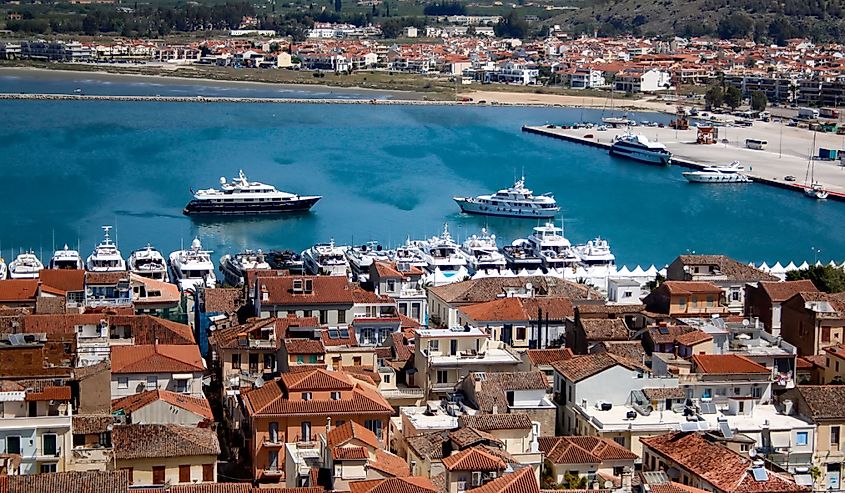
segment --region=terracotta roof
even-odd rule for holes
[[[406,477],[396,477],[392,478],[350,482],[349,486],[351,493],[438,493],[430,479],[412,476]]]
[[[189,325],[150,315],[110,315],[107,322],[112,326],[129,326],[136,345],[153,344],[164,344],[195,345],[196,343],[193,332]]]
[[[582,318],[577,322],[583,329],[587,340],[592,341],[627,341],[629,338],[628,327],[622,319]]]
[[[721,294],[721,288],[710,282],[704,281],[666,281],[660,286],[665,287],[671,295],[707,294]]]
[[[353,440],[358,440],[376,449],[380,449],[383,446],[372,431],[354,421],[350,420],[339,426],[332,428],[326,435],[327,443],[330,448],[339,447],[348,443]]]
[[[72,428],[73,434],[95,434],[107,432],[110,426],[114,425],[114,419],[112,415],[108,414],[106,415],[74,415],[72,418]]]
[[[800,280],[779,282],[769,281],[760,281],[759,286],[768,296],[772,302],[782,302],[787,300],[799,292],[817,292],[818,290],[811,280]]]
[[[475,279],[429,288],[429,292],[437,296],[449,304],[465,304],[480,303],[494,300],[506,293],[507,289],[523,289],[530,282],[535,292],[535,297],[552,296],[566,297],[570,300],[581,300],[588,299],[599,300],[604,298],[598,291],[585,285],[548,276],[518,276],[516,277],[492,277]]]
[[[812,418],[815,419],[845,419],[845,386],[841,385],[801,385],[794,388],[801,396],[806,404]]]
[[[323,345],[327,347],[342,346],[357,346],[358,344],[355,330],[347,329],[347,337],[341,337],[340,329],[321,329],[319,332]],[[337,331],[337,337],[333,338],[331,336],[336,334],[328,331]]]
[[[176,425],[138,424],[114,426],[112,433],[115,457],[120,460],[147,458],[165,458],[204,455],[219,455],[220,447],[216,432],[209,428],[199,428]]]
[[[605,352],[576,356],[569,360],[559,361],[552,363],[552,367],[560,374],[572,382],[577,382],[590,377],[615,366],[620,365],[631,370],[643,370],[643,366],[638,362],[609,353]]]
[[[356,446],[352,446],[348,447],[337,447],[331,449],[332,457],[335,460],[367,460],[369,457],[368,451],[364,447]]]
[[[354,382],[349,380],[349,376],[344,373],[326,370],[327,369],[314,369],[309,371],[290,374],[285,374],[281,375],[280,379],[288,391],[340,390],[351,390],[354,386]]]
[[[34,301],[37,295],[39,287],[39,281],[36,279],[7,279],[5,280],[0,280],[0,302],[11,302]]]
[[[479,410],[490,413],[497,409],[503,412],[508,409],[507,392],[519,390],[540,390],[545,391],[548,387],[548,383],[544,374],[539,371],[529,371],[525,372],[475,372],[468,374],[465,378],[472,380],[475,387],[474,400]]]
[[[256,281],[262,289],[266,287],[268,299],[261,303],[267,305],[293,305],[297,306],[320,305],[350,305],[354,303],[353,293],[355,285],[349,282],[345,276],[282,276],[280,277],[259,277]],[[294,292],[293,287],[294,280],[310,280],[312,284],[312,291],[308,293],[302,292]]]
[[[410,468],[407,462],[403,459],[393,454],[382,449],[377,449],[375,459],[371,459],[368,463],[368,468],[376,470],[391,477],[406,477],[410,475]]]
[[[112,374],[194,372],[203,372],[205,368],[198,346],[190,345],[179,345],[150,344],[146,345],[117,345],[111,347]]]
[[[544,318],[548,316],[550,320],[561,320],[574,316],[574,308],[569,298],[556,296],[547,298],[506,297],[485,302],[461,307],[460,310],[470,319],[476,322],[505,321],[528,321],[537,320],[537,315],[541,311]]]
[[[778,281],[777,277],[766,273],[756,268],[739,262],[729,257],[722,255],[682,255],[678,257],[683,265],[710,265],[717,266],[721,275],[730,280],[745,281]],[[706,274],[691,274],[701,276]]]
[[[503,445],[503,442],[490,434],[472,427],[463,427],[448,433],[448,437],[457,447],[461,449],[483,443],[494,443],[499,445]]]
[[[443,445],[449,438],[449,432],[442,431],[427,433],[410,437],[406,439],[409,447],[421,458],[440,459],[443,457]]]
[[[162,401],[170,405],[184,410],[210,420],[215,419],[207,399],[203,398],[186,395],[165,390],[158,389],[143,392],[117,399],[112,400],[112,411],[123,410],[126,414],[130,414],[139,410],[157,401]]]
[[[504,475],[479,487],[471,490],[476,493],[539,493],[539,485],[533,471],[533,467],[525,466],[509,474]]]
[[[484,431],[519,429],[531,429],[531,418],[527,414],[521,413],[510,413],[508,414],[495,414],[463,415],[458,418],[459,425],[462,427],[472,427]]]
[[[640,340],[634,340],[632,341],[602,341],[592,348],[592,352],[599,352],[603,351],[618,356],[634,361],[643,361],[643,358],[647,355]]]
[[[26,475],[12,475],[7,477],[9,493],[126,493],[129,489],[129,476],[127,471],[66,471],[68,472],[45,473]]]
[[[408,278],[412,276],[421,276],[425,273],[417,267],[410,265],[407,271],[399,271],[396,265],[396,262],[390,261],[378,261],[373,264],[379,277],[382,278]]]
[[[527,352],[528,357],[534,365],[549,365],[554,362],[570,359],[574,357],[572,350],[568,348],[560,348],[558,349],[529,349]]]
[[[239,288],[214,288],[204,290],[205,313],[223,313],[227,314],[236,312],[243,304],[243,290]]]
[[[505,462],[499,458],[492,455],[483,450],[476,448],[469,448],[444,458],[442,462],[447,471],[500,471],[506,468]]]
[[[42,287],[49,287],[62,292],[78,292],[84,290],[84,283],[85,271],[81,269],[42,269],[39,273],[39,278],[42,283]]]
[[[114,285],[121,281],[128,281],[130,277],[130,273],[127,271],[113,272],[95,272],[85,271],[85,281],[86,285],[90,284],[99,285]]]
[[[651,491],[654,493],[708,493],[707,490],[697,488],[672,481],[667,483],[657,484],[650,484]]]
[[[393,350],[394,358],[399,361],[408,361],[414,357],[414,344],[410,344],[407,338],[404,334],[397,332],[393,332],[391,335],[391,339],[389,342],[390,346]]]
[[[591,436],[568,436],[564,437],[540,437],[540,450],[546,454],[547,458],[555,464],[600,464],[606,461],[628,460],[633,461],[637,459],[637,455],[609,439]]]
[[[629,314],[638,313],[645,309],[645,305],[641,304],[583,304],[576,307],[575,309],[580,315],[591,314],[614,314],[618,315],[623,314]]]
[[[141,489],[141,493],[235,493],[251,493],[253,490],[251,484],[245,483],[197,483],[193,484],[175,484],[170,486],[165,490],[161,490],[155,489],[148,492]],[[138,492],[134,488],[129,492]],[[321,487],[317,493],[323,493]]]
[[[715,354],[711,355],[702,354],[693,356],[693,361],[697,372],[712,374],[767,374],[772,372],[765,367],[744,356],[732,354]]]
[[[71,401],[71,388],[68,386],[47,386],[39,391],[27,392],[25,396],[25,401],[49,401],[53,400],[60,401]]]
[[[686,346],[690,346],[710,341],[714,338],[705,332],[700,330],[694,330],[680,335],[675,340],[680,344]]]
[[[283,344],[288,354],[295,355],[311,355],[316,354],[321,355],[325,355],[325,348],[321,340],[318,340],[299,338],[293,339],[284,339]]]

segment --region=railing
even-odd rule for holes
[[[380,393],[386,398],[420,398],[424,395],[424,391],[422,388],[412,387],[399,387],[396,389],[392,389],[380,390]]]

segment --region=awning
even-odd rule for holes
[[[176,380],[188,380],[192,378],[193,378],[193,374],[189,373],[176,373],[172,375],[172,378]]]
[[[787,448],[792,445],[791,441],[791,431],[771,431],[771,446],[775,448]]]

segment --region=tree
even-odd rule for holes
[[[718,26],[718,34],[723,39],[743,38],[748,36],[753,27],[753,20],[747,15],[743,13],[735,13],[721,19]]]
[[[494,26],[494,31],[497,37],[514,38],[521,39],[525,37],[528,31],[528,26],[526,22],[518,16],[515,10],[511,10],[507,15],[503,17],[501,21]]]
[[[707,108],[711,110],[717,108],[721,107],[724,101],[724,94],[721,87],[718,85],[712,85],[705,94],[705,101]]]
[[[563,487],[566,489],[570,489],[574,490],[581,489],[585,489],[587,485],[587,478],[579,476],[570,472],[566,472],[563,479]]]
[[[754,91],[751,95],[751,106],[752,110],[760,112],[765,110],[768,102],[767,97],[765,93],[761,91]]]
[[[796,280],[807,279],[811,280],[818,290],[828,293],[835,293],[845,291],[845,273],[842,269],[830,266],[812,266],[807,269],[795,270],[787,273],[787,280]]]
[[[334,0],[334,8],[335,12],[340,12],[342,9],[342,0]]]
[[[646,287],[651,292],[658,288],[666,280],[664,276],[657,272],[655,279],[646,283]]]
[[[742,95],[740,90],[734,86],[730,84],[725,92],[724,97],[724,103],[726,104],[733,110],[740,106],[742,99]]]

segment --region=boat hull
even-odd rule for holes
[[[671,155],[667,153],[660,153],[648,151],[643,151],[621,147],[622,146],[613,145],[609,152],[611,156],[617,156],[659,166],[665,166],[670,164],[671,159]]]
[[[492,206],[468,201],[466,198],[456,197],[454,199],[464,213],[492,216],[522,218],[536,219],[543,218],[554,218],[559,211],[559,208],[539,210],[537,209],[511,208],[499,206]]]
[[[748,183],[752,180],[743,175],[708,175],[696,174],[696,172],[686,172],[682,175],[691,183]]]
[[[241,215],[264,214],[279,214],[309,211],[322,197],[317,196],[315,197],[303,197],[299,199],[285,202],[261,202],[239,203],[214,203],[210,201],[192,199],[183,210],[184,215]]]

